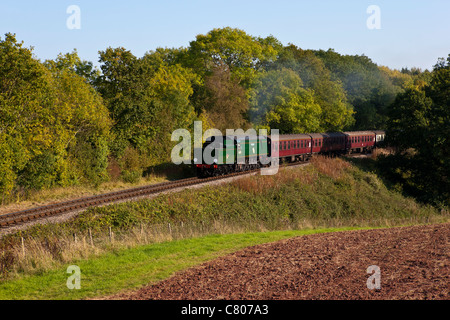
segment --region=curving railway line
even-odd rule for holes
[[[197,185],[217,180],[221,180],[226,178],[253,173],[259,171],[260,169],[247,171],[206,178],[200,178],[194,177],[152,185],[133,188],[99,195],[81,198],[73,200],[42,206],[20,211],[0,215],[0,228],[4,229],[13,226],[37,220],[42,218],[46,218],[92,207],[115,203],[121,201],[128,200],[182,187]],[[292,163],[291,165],[299,165],[299,163]]]
[[[87,197],[52,204],[0,215],[0,230],[4,230],[9,228],[15,226],[45,218],[53,217],[93,207],[100,206],[125,201],[179,188],[203,184],[209,182],[215,181],[237,176],[252,174],[262,170],[260,169],[251,170],[204,178],[193,177],[174,181],[139,187]],[[285,163],[279,167],[285,167],[307,165],[309,161]],[[365,155],[353,155],[352,157],[367,156]]]

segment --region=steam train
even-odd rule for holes
[[[381,146],[385,139],[385,131],[355,131],[351,132],[320,133],[279,135],[275,137],[261,135],[257,136],[211,136],[204,142],[201,152],[202,158],[193,158],[198,177],[208,177],[256,169],[269,166],[274,159],[280,163],[287,162],[308,161],[314,154],[333,155],[338,155],[354,153],[369,153],[375,148]]]

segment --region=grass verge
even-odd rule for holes
[[[17,233],[0,238],[0,284],[63,269],[67,265],[127,249],[169,241],[198,238],[214,234],[224,235],[283,230],[300,230],[349,227],[369,228],[449,222],[449,212],[420,204],[411,199],[391,190],[372,172],[365,172],[345,160],[316,157],[310,166],[299,168],[285,168],[273,176],[254,176],[244,177],[227,184],[212,186],[159,195],[153,198],[88,209],[71,221],[33,226]]]
[[[66,273],[68,265],[54,270],[26,276],[10,281],[0,283],[0,299],[5,300],[34,299],[57,300],[90,298],[113,294],[125,290],[135,289],[146,283],[151,283],[168,277],[176,272],[249,246],[275,241],[296,236],[326,232],[352,230],[357,228],[337,228],[335,229],[296,230],[218,235],[210,235],[198,238],[175,240],[141,246],[127,250],[123,249],[104,254],[92,259],[75,261],[71,265],[77,265],[81,272],[81,289],[68,289],[67,281],[71,274]]]

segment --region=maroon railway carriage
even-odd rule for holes
[[[346,141],[346,135],[342,133],[337,132],[335,133],[317,133],[305,134],[283,135],[279,135],[279,142],[273,141],[272,148],[272,154],[277,151],[281,160],[290,162],[307,160],[314,154],[329,154],[327,155],[345,153]]]
[[[345,152],[346,140],[346,136],[345,134],[340,132],[335,132],[337,133],[322,133],[323,139],[323,144],[320,153],[325,154],[331,155],[332,154],[338,154],[343,153]]]
[[[319,133],[310,133],[312,134],[307,134],[311,137],[312,145],[312,153],[315,154],[320,153],[322,149],[323,145],[323,134]]]
[[[375,146],[376,134],[375,132],[365,131],[356,131],[354,132],[343,132],[346,136],[346,146],[345,148],[347,153],[358,152],[368,152],[372,150]]]
[[[299,160],[304,161],[311,156],[311,152],[312,147],[311,142],[311,136],[306,134],[291,134],[287,135],[279,135],[279,142],[272,141],[272,154],[278,150],[279,158],[281,159],[293,162],[294,161]]]

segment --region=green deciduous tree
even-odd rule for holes
[[[327,51],[320,50],[314,52],[324,63],[326,67],[331,73],[332,80],[339,80],[342,84],[345,90],[348,101],[352,105],[355,112],[355,122],[353,129],[361,130],[374,129],[385,129],[387,117],[386,113],[388,106],[393,102],[397,94],[401,92],[402,88],[394,85],[391,79],[374,63],[367,56],[351,55],[342,55],[331,49]]]
[[[79,76],[71,66],[69,57],[75,59],[76,55],[60,55],[57,60],[43,64],[32,56],[32,49],[24,48],[22,43],[17,42],[14,35],[7,34],[5,39],[0,42],[0,79],[2,80],[0,90],[0,149],[1,167],[0,188],[5,195],[18,186],[33,189],[46,188],[56,185],[67,185],[83,180],[94,183],[106,179],[106,159],[95,153],[89,167],[78,165],[81,157],[73,152],[78,143],[90,141],[94,146],[107,139],[109,128],[109,115],[101,99],[85,78]],[[87,173],[93,166],[99,166],[98,171]]]
[[[219,29],[213,29],[205,35],[197,35],[196,40],[191,42],[188,51],[187,63],[199,74],[203,77],[208,74],[212,73],[215,68],[225,65],[229,68],[234,79],[245,88],[249,88],[258,71],[263,65],[277,59],[277,51],[282,45],[272,36],[265,38],[261,38],[250,36],[242,30],[228,27]]]
[[[431,75],[431,80],[428,85],[420,87],[411,87],[403,93],[399,94],[389,111],[389,116],[387,136],[390,142],[398,148],[398,153],[391,158],[386,159],[386,163],[389,167],[391,175],[404,183],[406,189],[424,201],[429,201],[440,204],[450,205],[450,152],[448,147],[450,132],[450,55],[446,62],[442,59],[435,67]]]
[[[220,129],[223,133],[227,129],[236,129],[241,128],[246,130],[249,126],[247,119],[249,104],[245,89],[239,85],[236,81],[232,79],[230,69],[225,65],[215,67],[211,75],[207,76],[205,80],[205,96],[202,102],[203,111],[207,113],[215,128]]]
[[[283,68],[279,70],[272,70],[261,74],[255,81],[255,88],[252,92],[250,102],[251,103],[250,116],[251,121],[256,125],[262,127],[266,127],[279,129],[281,133],[294,133],[315,132],[320,129],[321,108],[315,101],[311,90],[303,88],[303,83],[299,76],[293,71],[288,69]]]
[[[141,168],[170,160],[170,150],[172,145],[170,138],[172,131],[178,128],[185,128],[190,125],[195,117],[194,108],[190,100],[193,93],[193,84],[198,81],[198,77],[190,70],[176,63],[175,50],[167,50],[159,49],[154,52],[149,52],[141,58],[137,58],[129,51],[123,48],[108,48],[107,50],[100,52],[100,60],[103,73],[97,84],[98,89],[105,101],[114,122],[113,130],[115,137],[112,147],[113,155],[119,158],[125,156],[124,152],[130,147],[136,149],[139,155]]]
[[[353,109],[351,105],[347,100],[347,96],[340,80],[331,78],[331,73],[325,66],[324,62],[315,55],[313,51],[309,50],[303,50],[293,45],[289,45],[280,52],[280,56],[276,63],[272,65],[274,69],[280,66],[295,71],[303,81],[304,87],[312,90],[315,101],[321,106],[320,127],[322,131],[340,131],[348,128],[354,123],[353,114]]]

